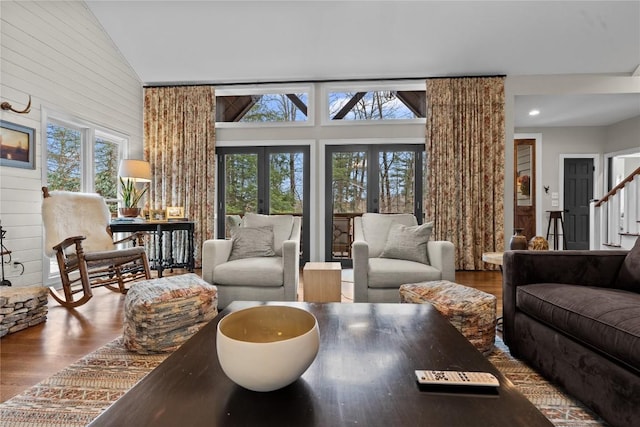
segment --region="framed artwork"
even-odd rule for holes
[[[172,219],[183,219],[184,217],[184,207],[167,207],[166,210],[166,218],[167,220]]]
[[[35,129],[0,120],[0,166],[6,166],[29,169],[35,169]]]

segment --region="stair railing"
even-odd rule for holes
[[[600,249],[610,247],[617,248],[621,247],[622,235],[640,236],[640,166],[628,176],[624,179],[599,200],[592,202],[590,206],[591,221],[590,228],[590,249]]]

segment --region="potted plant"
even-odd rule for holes
[[[148,189],[146,188],[139,190],[136,188],[134,180],[128,180],[125,182],[120,176],[121,190],[121,194],[123,199],[124,207],[118,209],[122,217],[137,217],[140,213],[140,209],[137,205]]]

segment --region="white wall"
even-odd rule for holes
[[[637,116],[607,127],[606,132],[606,147],[605,152],[611,153],[635,148],[640,153],[640,116]]]
[[[6,232],[5,246],[13,252],[13,259],[25,263],[25,275],[15,277],[9,266],[8,275],[14,286],[42,285],[42,223],[40,214],[42,177],[42,142],[45,135],[42,128],[43,116],[48,112],[56,112],[76,117],[126,135],[129,139],[129,148],[133,155],[141,156],[143,128],[142,111],[142,83],[116,48],[83,2],[27,2],[2,0],[0,4],[0,99],[11,103],[17,108],[23,108],[31,94],[32,104],[31,113],[21,115],[4,111],[0,113],[0,119],[36,129],[36,170],[0,167],[0,219]]]

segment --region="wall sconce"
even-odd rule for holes
[[[31,97],[29,94],[29,99],[28,104],[25,109],[20,111],[21,110],[14,109],[10,103],[8,102],[3,102],[0,104],[0,108],[3,110],[9,110],[16,113],[21,114],[25,114],[30,112],[31,104]]]

